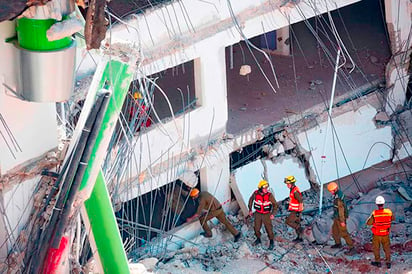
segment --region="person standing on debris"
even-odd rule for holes
[[[212,232],[207,222],[211,219],[215,217],[229,230],[234,237],[234,242],[237,242],[241,238],[241,233],[236,230],[226,217],[226,216],[219,201],[212,195],[208,192],[204,191],[200,192],[197,188],[193,188],[190,193],[190,197],[193,199],[199,199],[199,205],[195,214],[191,217],[187,218],[187,222],[190,222],[194,219],[198,217],[201,225],[204,230],[205,231],[200,234],[207,238],[212,238]]]
[[[297,236],[293,241],[296,242],[302,242],[303,240],[302,236],[303,230],[301,226],[301,213],[303,210],[303,198],[301,193],[299,189],[295,184],[296,180],[294,176],[287,176],[284,180],[284,182],[290,190],[289,201],[289,205],[288,209],[290,212],[289,216],[286,219],[285,223],[294,229],[295,229]]]
[[[348,209],[345,200],[345,196],[341,190],[340,191],[337,182],[330,182],[327,187],[328,191],[334,196],[333,209],[334,209],[333,218],[332,232],[332,236],[335,242],[336,243],[330,247],[333,248],[341,248],[342,246],[341,242],[341,238],[343,238],[350,249],[344,253],[348,255],[355,255],[355,250],[352,238],[350,236],[347,230],[346,221],[348,217]]]
[[[373,234],[372,241],[372,247],[375,259],[375,261],[370,264],[381,268],[380,255],[380,245],[382,245],[385,254],[386,264],[388,269],[391,268],[391,261],[390,242],[389,233],[390,235],[391,222],[395,220],[395,218],[392,212],[389,208],[384,208],[385,200],[383,196],[378,196],[375,201],[378,209],[373,211],[371,215],[368,219],[366,224],[372,226],[371,230]]]
[[[277,211],[278,206],[274,197],[268,190],[269,185],[267,181],[261,180],[258,185],[258,190],[254,191],[252,195],[249,200],[248,206],[249,210],[249,215],[252,216],[252,205],[255,210],[254,215],[254,228],[255,234],[257,238],[253,244],[257,245],[261,243],[261,234],[260,230],[263,222],[270,241],[268,249],[271,250],[274,248],[274,236],[272,222]]]

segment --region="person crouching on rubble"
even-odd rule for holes
[[[371,229],[373,234],[372,241],[372,247],[375,259],[371,264],[378,267],[381,267],[380,256],[380,245],[382,245],[385,255],[387,269],[391,268],[391,261],[390,240],[389,233],[390,235],[391,222],[395,220],[395,218],[392,212],[389,208],[384,208],[385,200],[383,196],[378,196],[375,201],[378,209],[373,211],[371,215],[365,224],[373,226]]]
[[[302,242],[303,240],[302,236],[303,230],[301,226],[301,213],[303,210],[303,198],[301,193],[299,189],[295,184],[296,180],[294,176],[287,176],[284,180],[284,182],[290,190],[289,201],[289,205],[288,209],[290,213],[288,217],[286,218],[285,223],[289,226],[296,230],[297,237],[292,241],[297,242]]]
[[[346,220],[348,217],[348,209],[345,200],[345,196],[341,190],[340,191],[337,182],[330,182],[327,187],[328,191],[334,196],[333,209],[333,219],[332,232],[332,236],[335,242],[336,243],[330,247],[333,248],[341,248],[342,246],[341,242],[341,238],[345,238],[344,239],[349,248],[350,249],[344,253],[347,255],[354,255],[356,251],[354,247],[353,241],[348,232],[346,224]]]
[[[252,205],[255,210],[254,215],[254,229],[256,237],[254,244],[257,245],[261,243],[261,234],[260,230],[263,222],[270,241],[268,249],[271,250],[274,248],[274,236],[272,222],[277,211],[278,206],[274,197],[272,193],[268,191],[269,184],[266,180],[261,180],[258,185],[258,190],[254,191],[252,195],[249,200],[248,206],[249,210],[249,215],[252,216]]]
[[[226,217],[226,216],[219,201],[212,195],[208,192],[204,191],[200,192],[197,188],[193,188],[189,195],[193,199],[199,199],[199,205],[195,214],[191,217],[187,218],[186,222],[190,222],[198,217],[201,225],[204,231],[200,234],[207,238],[212,238],[212,232],[207,222],[215,217],[229,230],[234,237],[234,242],[237,242],[241,238],[241,233],[236,230]]]

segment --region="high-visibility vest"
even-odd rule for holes
[[[371,229],[373,234],[379,236],[384,236],[389,235],[390,227],[391,227],[392,215],[392,211],[389,209],[377,209],[379,210],[375,210],[371,213],[374,218],[374,222]]]
[[[299,201],[294,197],[294,193],[297,191],[300,195],[301,193],[298,187],[296,186],[292,189],[291,189],[290,193],[289,210],[289,211],[293,211],[302,212],[303,210],[303,203],[299,203]]]
[[[270,192],[263,194],[256,190],[255,193],[254,208],[256,212],[263,214],[267,214],[271,212],[272,208],[272,204],[269,199],[269,198],[271,194]]]

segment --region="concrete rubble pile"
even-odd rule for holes
[[[145,271],[136,273],[181,273],[314,273],[324,272],[351,273],[368,273],[378,270],[371,263],[373,256],[371,246],[371,229],[364,224],[375,207],[374,200],[377,195],[383,195],[387,201],[387,206],[393,210],[397,220],[392,224],[391,239],[392,261],[392,272],[406,273],[412,264],[412,208],[410,183],[385,184],[381,183],[380,187],[372,190],[349,203],[350,214],[348,221],[348,230],[352,235],[355,242],[356,254],[352,256],[344,255],[345,248],[332,250],[330,246],[334,243],[331,236],[332,212],[330,195],[325,197],[325,206],[322,215],[318,217],[317,203],[318,196],[315,191],[309,190],[304,193],[305,212],[303,223],[305,227],[303,243],[294,243],[295,232],[284,224],[284,216],[286,212],[286,201],[279,202],[280,209],[274,221],[275,243],[275,250],[267,250],[268,240],[265,232],[262,236],[262,244],[257,246],[252,245],[255,239],[252,220],[240,214],[228,217],[233,224],[241,231],[243,236],[239,242],[234,243],[232,235],[220,224],[213,228],[213,237],[209,239],[199,236],[186,243],[183,248],[174,252],[170,252],[160,261],[153,265],[153,260],[148,264],[146,259],[137,263]]]

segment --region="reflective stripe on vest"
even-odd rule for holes
[[[269,200],[270,194],[272,193],[268,192],[267,193],[262,195],[259,191],[255,191],[255,195],[254,206],[255,211],[259,213],[266,214],[270,213],[272,209],[272,204]]]
[[[375,210],[371,213],[374,218],[374,222],[372,226],[372,231],[374,235],[380,236],[384,236],[389,235],[392,219],[392,211],[389,209],[377,209],[379,210]]]
[[[297,191],[300,195],[301,193],[298,187],[296,185],[290,192],[290,196],[289,207],[289,211],[293,211],[302,212],[303,210],[303,203],[299,203],[299,201],[294,197],[294,193]]]

